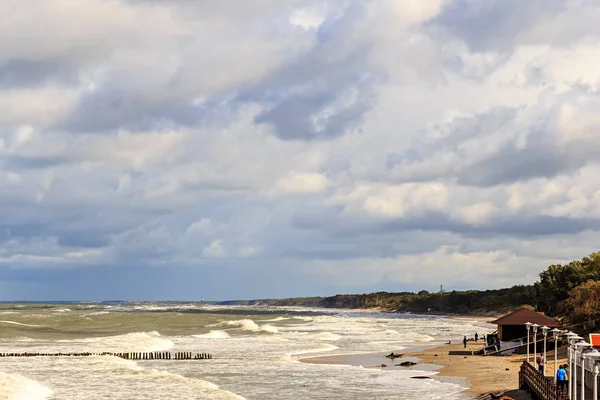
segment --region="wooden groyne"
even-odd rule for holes
[[[176,352],[125,352],[121,353],[107,352],[96,353],[92,352],[70,353],[48,353],[25,352],[21,353],[0,353],[0,358],[3,357],[79,357],[102,356],[113,356],[129,360],[199,360],[212,359],[212,355],[208,353]]]

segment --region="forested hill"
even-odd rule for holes
[[[383,311],[394,312],[471,314],[475,315],[492,314],[498,314],[524,304],[529,304],[535,292],[534,286],[516,286],[509,289],[505,289],[481,291],[474,290],[466,291],[454,291],[441,294],[422,291],[418,293],[404,292],[397,293],[381,292],[366,294],[343,294],[327,297],[307,297],[280,299],[266,299],[230,301],[219,303],[223,304],[254,305],[289,306],[298,306],[332,308],[376,308]]]
[[[600,329],[600,251],[581,259],[562,265],[552,265],[540,274],[540,280],[531,285],[518,285],[510,288],[484,291],[474,290],[430,293],[424,290],[418,293],[404,292],[395,293],[383,292],[364,294],[348,294],[325,297],[315,297],[280,299],[265,299],[245,301],[232,301],[219,303],[224,304],[291,306],[300,306],[334,308],[377,308],[383,311],[397,312],[488,315],[501,314],[513,309],[524,306],[543,312],[564,322],[566,326],[585,332]]]

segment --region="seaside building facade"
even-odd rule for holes
[[[526,344],[527,330],[526,323],[536,324],[541,327],[546,326],[549,328],[560,328],[561,324],[543,313],[534,311],[527,308],[522,308],[490,322],[497,325],[497,333],[491,337],[497,339],[495,344],[499,350],[507,350],[507,353],[517,351],[522,352],[526,351],[526,347],[522,345]],[[537,340],[540,341],[542,338],[540,330]],[[549,348],[553,348],[553,343],[551,343]],[[532,337],[530,343],[534,343]]]

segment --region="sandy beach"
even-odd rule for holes
[[[442,344],[436,347],[419,350],[409,353],[404,353],[403,357],[391,360],[383,354],[370,354],[305,358],[301,362],[359,365],[366,367],[391,368],[407,368],[396,365],[406,361],[415,361],[417,365],[409,368],[421,370],[435,370],[439,373],[434,378],[446,381],[451,380],[469,387],[466,392],[477,398],[488,393],[502,393],[517,400],[530,400],[529,394],[518,390],[518,374],[520,367],[526,356],[522,355],[496,356],[462,355],[449,355],[452,351],[480,350],[484,343],[469,341],[465,350],[462,343]],[[552,376],[554,367],[553,353],[549,352],[547,374]],[[564,347],[558,351],[558,365],[567,363]]]

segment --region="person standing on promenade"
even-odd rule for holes
[[[478,333],[476,332],[474,336],[475,342],[479,341],[478,340]]]
[[[464,348],[466,348],[467,344],[467,339],[465,335],[463,341]]]
[[[544,356],[541,352],[537,359],[538,369],[538,371],[543,374],[544,374],[545,355]]]
[[[564,392],[565,391],[566,379],[566,372],[563,365],[561,365],[556,373],[557,385],[559,389],[560,390]]]

